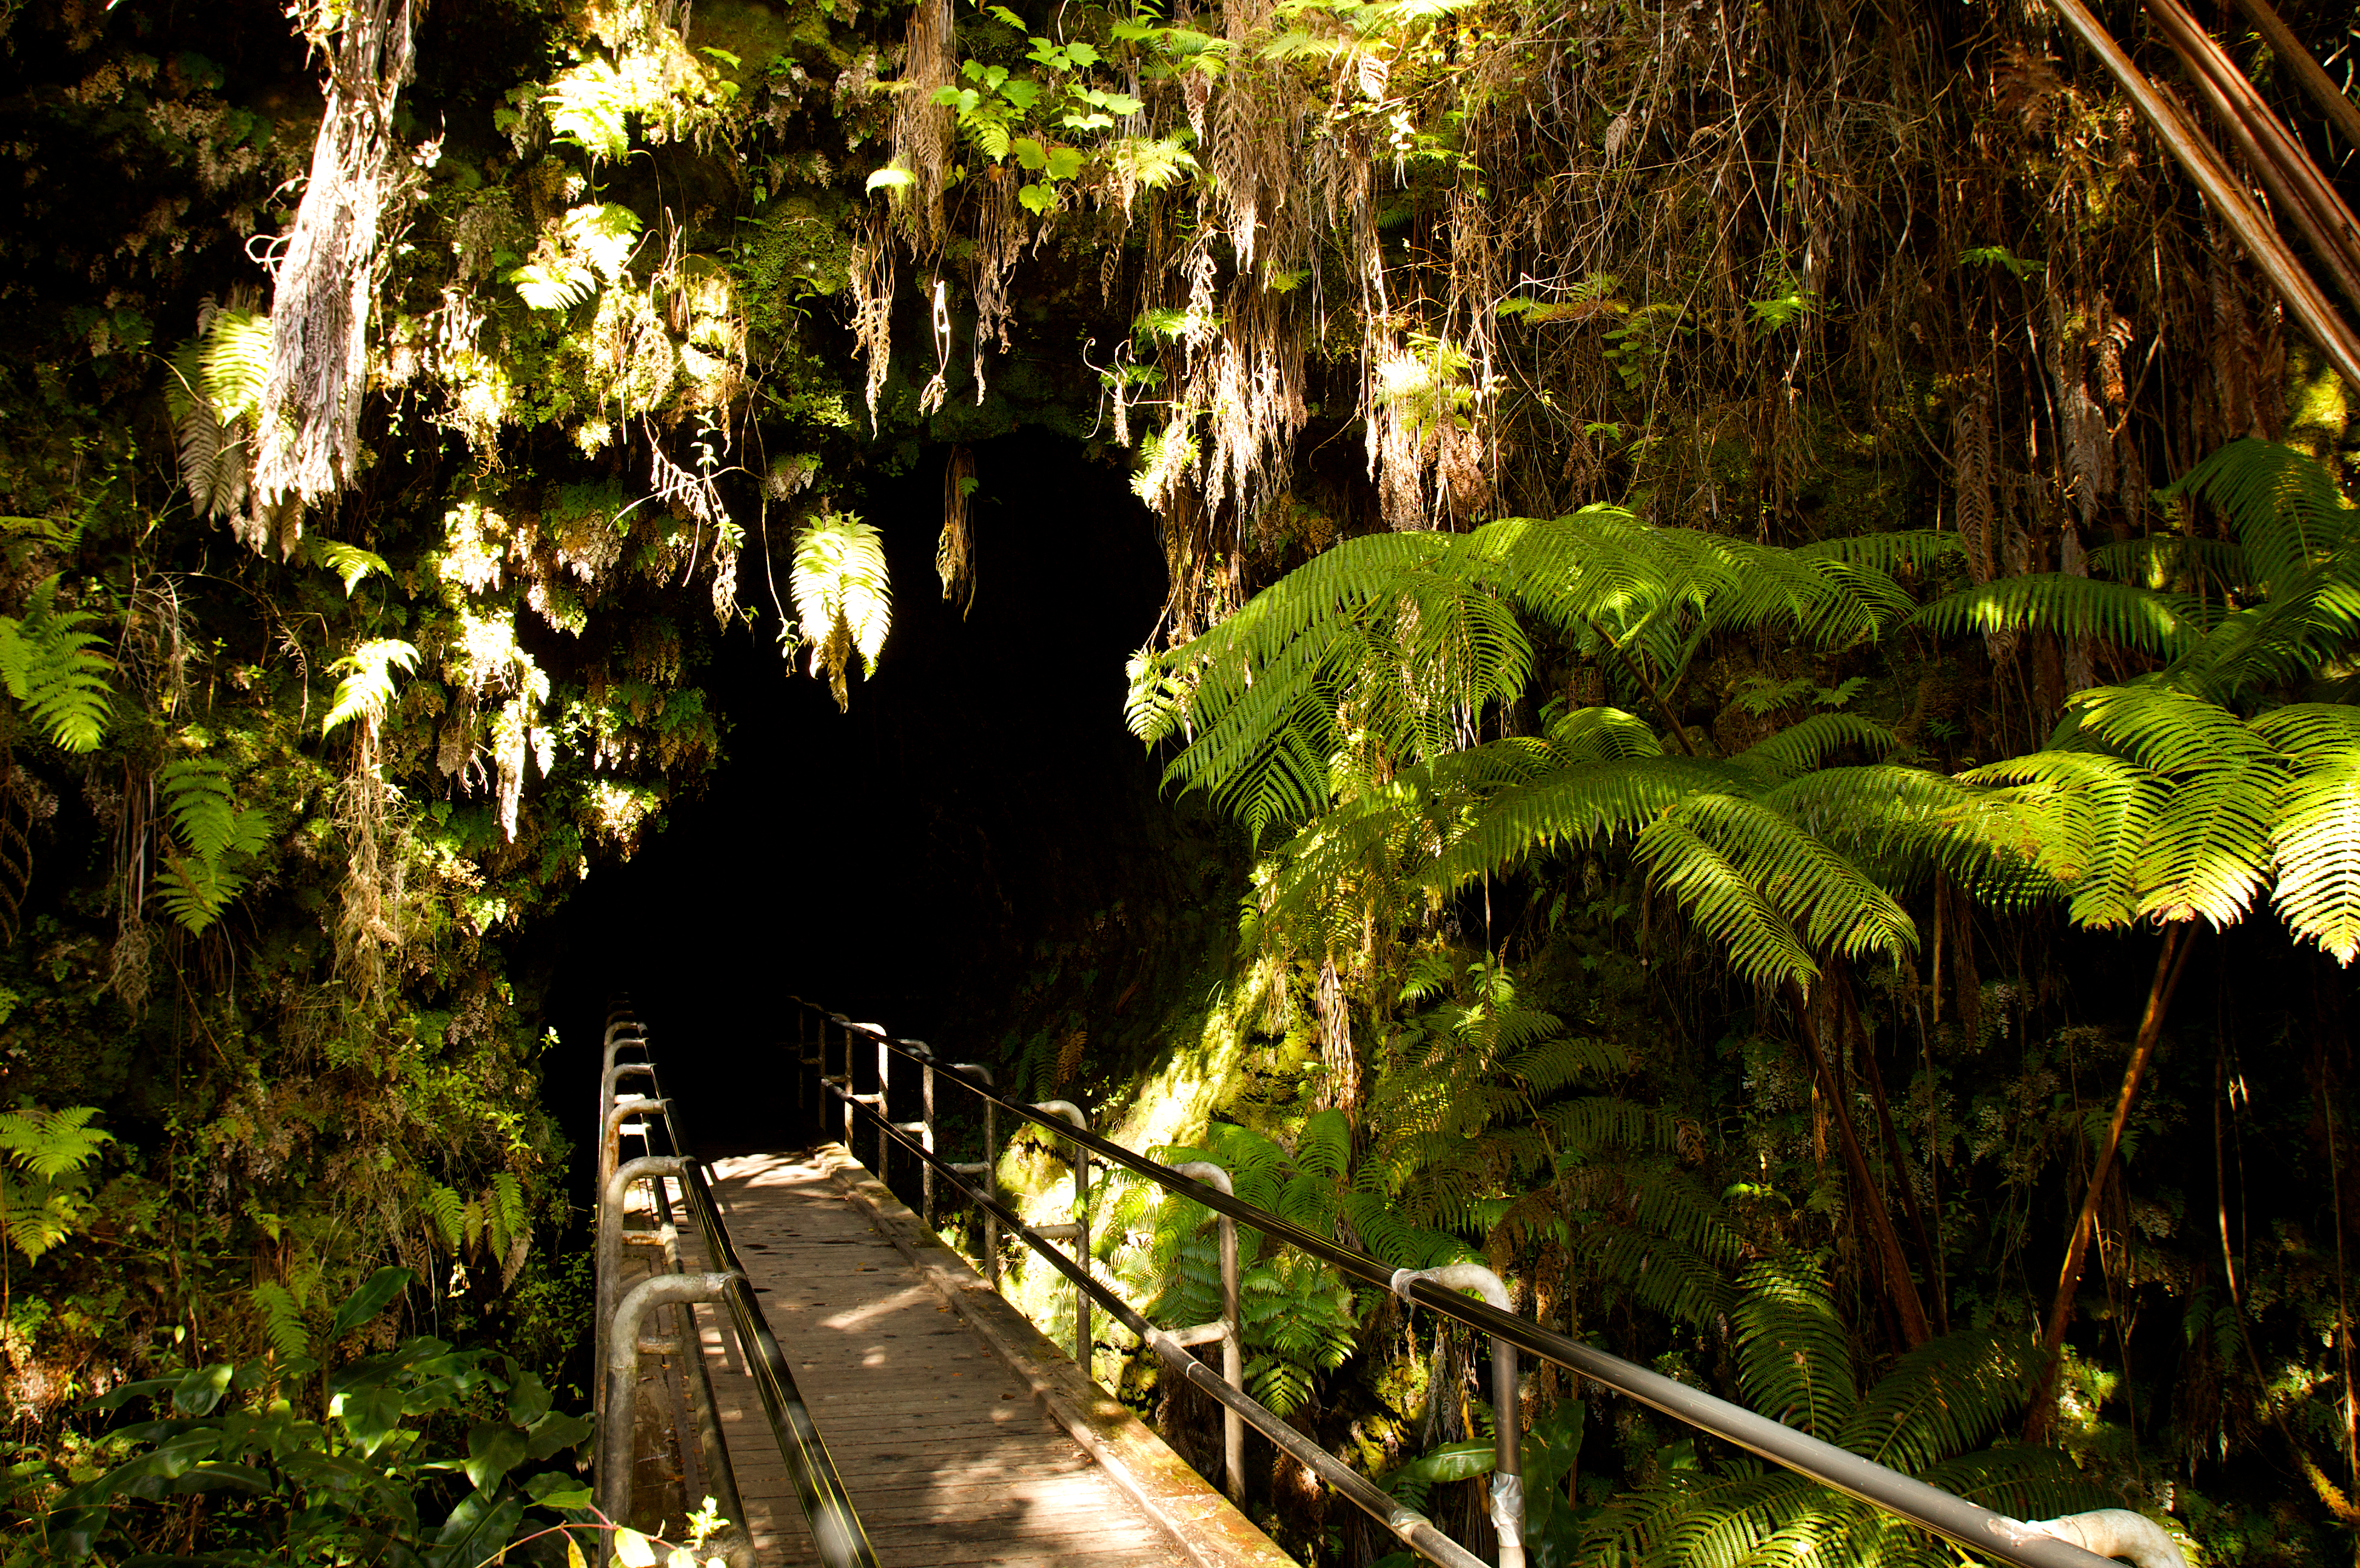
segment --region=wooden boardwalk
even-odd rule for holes
[[[973,1333],[942,1285],[894,1246],[892,1222],[816,1156],[756,1155],[721,1160],[715,1169],[733,1239],[883,1568],[983,1563],[1066,1564],[1087,1568],[1199,1568],[1203,1553],[1183,1554],[1168,1533],[1041,1406],[1036,1390]],[[708,1308],[697,1313],[716,1398],[760,1563],[816,1563],[795,1497],[733,1336]]]

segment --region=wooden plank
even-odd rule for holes
[[[744,1163],[723,1161],[717,1175],[734,1244],[882,1565],[947,1568],[971,1563],[1072,1565],[1076,1568],[1189,1568],[1164,1533],[1037,1405],[1025,1386],[978,1342],[908,1261],[819,1169],[784,1164],[774,1158]],[[815,1563],[790,1476],[724,1318],[707,1309],[697,1319],[759,1560],[765,1565]]]

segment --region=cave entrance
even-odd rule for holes
[[[977,588],[967,614],[943,599],[934,566],[947,448],[929,447],[909,469],[846,501],[881,531],[893,587],[893,623],[874,679],[853,679],[850,712],[839,713],[825,682],[782,664],[759,539],[748,539],[740,598],[762,608],[753,626],[729,628],[701,684],[722,723],[726,757],[701,792],[674,798],[662,828],[627,864],[599,867],[530,942],[564,1048],[545,1063],[551,1107],[572,1127],[596,1062],[600,1018],[611,993],[630,993],[663,1050],[668,1088],[683,1098],[699,1143],[717,1148],[775,1141],[780,1101],[793,1103],[768,1048],[792,1036],[791,991],[946,1048],[970,1051],[1043,933],[1120,897],[1128,866],[1152,852],[1157,767],[1124,728],[1125,659],[1154,632],[1167,586],[1153,521],[1116,467],[1094,461],[1072,440],[1023,432],[977,445],[970,520]],[[779,599],[787,602],[789,543],[775,528],[769,543]]]

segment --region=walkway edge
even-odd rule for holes
[[[819,1146],[814,1159],[837,1186],[867,1211],[880,1230],[995,1356],[1025,1383],[1043,1410],[1077,1443],[1197,1568],[1300,1568],[1295,1562],[1127,1408],[1088,1381],[1067,1355],[994,1290],[959,1254],[931,1233],[923,1222],[837,1142]]]

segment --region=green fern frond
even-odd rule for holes
[[[286,1286],[276,1281],[265,1281],[253,1288],[251,1297],[263,1320],[266,1337],[282,1361],[308,1355],[311,1338],[297,1301]]]
[[[86,629],[98,619],[93,613],[58,607],[60,577],[53,574],[33,589],[22,619],[0,615],[0,679],[12,697],[23,704],[51,742],[68,752],[87,753],[98,746],[112,712],[111,660],[95,650],[103,639]]]
[[[1908,623],[1945,636],[2042,630],[2069,637],[2095,637],[2122,647],[2173,657],[2194,648],[2203,631],[2196,600],[2117,583],[2064,573],[2034,573],[1997,579],[1948,594],[1919,609]]]
[[[398,670],[404,672],[413,670],[420,656],[416,647],[398,639],[381,638],[367,640],[329,667],[332,671],[344,671],[322,723],[323,734],[355,717],[370,724],[380,719],[394,692],[393,672]]]
[[[457,1192],[449,1187],[437,1183],[430,1185],[421,1199],[420,1207],[433,1234],[442,1240],[446,1249],[455,1255],[461,1251],[464,1237],[464,1202]]]
[[[2344,965],[2360,956],[2360,710],[2347,705],[2309,704],[2276,710],[2255,720],[2252,727],[2290,757],[2293,767],[2273,804],[2271,848],[2278,870],[2273,902],[2295,935],[2311,941]]]
[[[1870,568],[1889,575],[1903,570],[1924,571],[1962,557],[1964,544],[1954,531],[1918,529],[1832,537],[1793,549],[1792,554],[1805,560],[1831,560]]]
[[[2186,494],[2198,495],[2216,506],[2236,530],[2259,587],[2274,593],[2315,560],[2352,544],[2360,534],[2360,514],[2350,506],[2334,477],[2316,458],[2283,444],[2243,437],[2213,452],[2163,492],[2167,497]]]
[[[529,1238],[530,1232],[530,1216],[521,1182],[514,1173],[503,1171],[494,1175],[486,1206],[492,1226],[492,1244],[496,1251],[506,1256],[516,1240]]]
[[[1733,1313],[1740,1390],[1757,1410],[1832,1442],[1860,1405],[1850,1338],[1817,1268],[1789,1258],[1776,1257],[1754,1264],[1741,1281],[1742,1296]]]
[[[2028,1398],[2037,1368],[2024,1336],[1985,1332],[1962,1332],[1937,1337],[1906,1353],[1867,1395],[1833,1441],[1852,1452],[1915,1475],[1991,1440]]]
[[[47,1109],[28,1106],[0,1113],[0,1155],[5,1155],[5,1162],[44,1181],[58,1181],[78,1172],[95,1161],[104,1145],[115,1140],[113,1134],[89,1125],[100,1115],[97,1107],[84,1106]]]
[[[810,673],[816,678],[825,670],[840,711],[848,711],[847,670],[854,652],[860,656],[865,675],[873,678],[891,619],[890,586],[881,539],[876,528],[852,514],[825,513],[806,522],[796,533],[792,571],[792,593],[804,637],[811,648]]]
[[[235,308],[217,309],[200,337],[198,387],[225,426],[242,422],[250,430],[259,421],[272,360],[271,324],[268,314]]]
[[[1735,795],[1696,794],[1637,835],[1633,854],[1679,902],[1689,919],[1723,946],[1733,970],[1756,984],[1807,983],[1819,974],[1811,949],[1830,947],[1853,957],[1874,951],[1898,957],[1914,951],[1917,932],[1905,909],[1852,864],[1769,806]]]
[[[2176,534],[2157,534],[2100,545],[2087,553],[2092,571],[2151,590],[2167,590],[2173,584],[2208,581],[2221,591],[2248,587],[2251,574],[2244,547],[2236,542]]]
[[[2360,545],[2347,545],[2334,555],[2274,585],[2268,602],[2234,612],[2163,673],[2172,684],[2225,702],[2260,687],[2277,683],[2298,686],[2341,660],[2360,638]]]
[[[1823,767],[1830,755],[1855,746],[1881,757],[1897,743],[1889,729],[1853,713],[1824,713],[1805,717],[1730,759],[1731,766],[1745,770],[1767,783],[1782,782]]]

